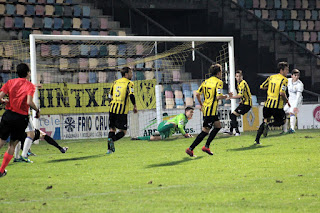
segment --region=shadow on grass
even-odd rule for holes
[[[270,146],[273,146],[271,145],[252,145],[248,147],[244,147],[233,149],[228,149],[228,151],[242,151],[251,150],[255,149],[266,148]]]
[[[145,168],[148,168],[160,167],[169,166],[173,166],[183,163],[194,160],[198,160],[204,157],[202,156],[198,156],[200,157],[186,157],[181,160],[169,162],[165,163],[155,164],[150,165]]]
[[[105,156],[105,154],[100,154],[96,155],[88,156],[79,157],[69,158],[61,159],[57,159],[48,161],[48,163],[54,163],[58,162],[71,161],[84,160],[92,158],[96,158]]]

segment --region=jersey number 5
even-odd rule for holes
[[[117,86],[116,88],[116,92],[115,96],[118,97],[121,95],[120,88],[121,90],[121,86]]]

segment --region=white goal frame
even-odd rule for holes
[[[99,36],[77,35],[51,35],[33,34],[29,34],[30,46],[30,58],[31,80],[33,84],[37,84],[37,77],[36,54],[36,40],[50,40],[54,41],[61,40],[85,41],[83,40],[94,41],[151,41],[155,42],[155,52],[157,55],[157,42],[190,42],[194,48],[194,42],[224,42],[228,43],[229,65],[229,69],[230,73],[229,78],[228,91],[235,93],[235,74],[234,51],[234,41],[233,37],[199,37],[167,36]],[[156,101],[157,121],[158,125],[162,120],[162,116],[161,109],[162,111],[161,100],[161,91],[158,79],[157,78],[156,95]],[[33,99],[36,105],[39,106],[38,92],[36,89]],[[231,98],[231,112],[236,108],[236,100]],[[39,127],[38,119],[33,119],[33,123],[35,128]],[[154,66],[156,67],[156,76],[158,76],[158,66]],[[194,51],[192,54],[194,55]],[[35,113],[33,110],[33,114]]]

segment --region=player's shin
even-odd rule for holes
[[[217,133],[218,133],[221,128],[214,128],[210,133],[205,146],[207,148],[209,148],[212,141],[215,137]]]

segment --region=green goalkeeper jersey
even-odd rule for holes
[[[171,132],[170,136],[171,135],[176,131],[179,130],[183,136],[184,135],[186,134],[184,129],[187,123],[188,123],[188,119],[186,115],[183,113],[180,114],[171,119],[166,122],[169,123],[173,123],[175,124],[175,128],[170,129],[170,134]]]

